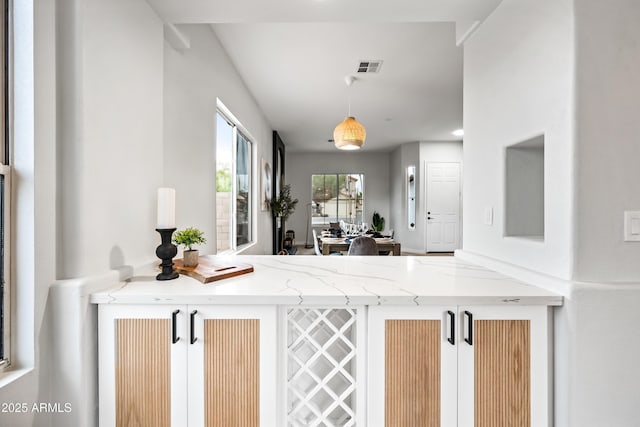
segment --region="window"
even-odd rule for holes
[[[322,225],[342,220],[352,223],[363,223],[364,194],[364,174],[353,173],[349,174],[322,174],[312,175],[312,204],[311,208],[312,214],[312,225]]]
[[[9,256],[11,223],[10,218],[10,203],[11,197],[8,132],[8,117],[9,105],[7,93],[8,83],[7,69],[8,55],[8,44],[9,36],[7,19],[8,15],[8,2],[3,0],[0,9],[0,23],[2,27],[0,33],[0,46],[2,46],[2,53],[0,57],[0,75],[1,79],[0,90],[0,214],[0,371],[9,365],[10,355],[11,308],[10,303],[11,299],[10,260]]]
[[[230,114],[224,114],[218,110],[217,117],[216,158],[216,211],[217,253],[228,251],[235,251],[252,242],[253,204],[253,166],[252,143],[245,133],[239,129],[237,122],[228,118]]]

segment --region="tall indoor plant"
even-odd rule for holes
[[[280,241],[284,242],[283,236],[284,224],[288,218],[292,215],[299,200],[291,198],[291,186],[288,184],[283,186],[278,196],[272,199],[270,204],[272,215],[281,223],[278,224],[280,232]],[[282,250],[281,246],[280,250]]]

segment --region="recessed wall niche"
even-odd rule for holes
[[[519,143],[506,147],[505,162],[505,236],[511,236],[524,237],[539,240],[544,240],[544,178],[545,174],[544,153],[544,135],[540,135]]]

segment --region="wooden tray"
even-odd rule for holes
[[[204,283],[208,283],[236,276],[253,272],[254,270],[253,265],[246,263],[231,263],[227,260],[218,260],[214,257],[203,256],[199,258],[199,264],[194,267],[185,267],[183,264],[183,259],[178,259],[174,260],[174,270],[180,273],[196,279]]]

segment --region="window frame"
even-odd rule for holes
[[[234,140],[235,146],[233,152],[233,181],[232,190],[234,195],[233,212],[233,229],[235,232],[232,241],[233,241],[232,250],[237,251],[241,250],[254,243],[253,239],[254,235],[253,228],[253,222],[255,214],[253,198],[254,200],[255,190],[253,183],[254,173],[254,144],[252,140],[236,123],[234,126]],[[248,163],[250,168],[248,177],[249,189],[249,193],[247,198],[248,208],[247,208],[249,217],[247,221],[248,227],[248,241],[238,245],[238,235],[237,230],[239,222],[238,219],[238,157],[238,149],[240,142],[240,136],[248,145],[248,152],[250,156]]]
[[[338,222],[342,220],[349,222],[350,221],[358,222],[357,213],[352,218],[341,218],[339,215],[340,199],[339,195],[340,189],[340,176],[359,176],[361,180],[362,197],[355,196],[356,210],[357,211],[357,204],[360,203],[361,218],[360,222],[364,222],[365,201],[366,197],[365,182],[365,174],[361,172],[351,172],[347,173],[341,172],[334,172],[330,173],[311,173],[311,204],[312,202],[311,226],[321,226],[328,225],[332,222]],[[332,176],[336,176],[336,189],[337,199],[335,216],[313,216],[314,190],[314,177],[318,176],[324,176],[322,177]],[[323,219],[320,221],[314,221],[314,219],[321,218]]]
[[[4,282],[2,291],[3,317],[0,319],[3,323],[2,327],[3,353],[0,357],[0,373],[11,365],[11,326],[12,312],[11,308],[12,292],[13,283],[11,279],[11,236],[11,169],[8,165],[0,164],[0,175],[4,176],[4,188],[2,191],[4,197],[0,204],[4,208],[3,219],[4,223],[3,226],[4,230],[2,249],[4,250],[3,263],[3,277],[1,278]]]
[[[1,293],[2,315],[0,319],[0,326],[2,345],[2,351],[0,355],[0,372],[4,372],[11,366],[12,356],[12,320],[13,316],[12,305],[13,283],[11,275],[11,248],[12,244],[11,233],[13,226],[11,215],[12,210],[11,203],[13,196],[13,190],[11,177],[10,154],[11,117],[10,80],[11,25],[10,18],[10,0],[3,0],[0,6],[0,45],[2,49],[0,56],[0,116],[2,121],[0,125],[0,173],[4,178],[4,184],[2,190],[0,204],[3,209],[2,215],[3,229],[1,246],[2,254],[2,288]]]
[[[219,252],[217,245],[217,236],[216,239],[216,253],[221,254],[227,254],[238,253],[255,244],[256,240],[255,224],[256,222],[256,189],[255,181],[256,167],[256,145],[255,140],[251,134],[244,128],[238,120],[224,105],[219,99],[217,103],[216,115],[220,115],[232,128],[232,141],[231,188],[232,198],[230,236],[230,248]],[[238,161],[237,156],[239,140],[240,136],[248,143],[249,147],[248,151],[250,158],[248,163],[250,167],[248,182],[249,182],[249,195],[247,199],[249,216],[248,222],[248,242],[238,245],[238,236],[237,229],[238,223],[237,214],[238,216],[237,203],[238,185],[237,181]],[[216,152],[218,142],[216,129]],[[216,159],[215,169],[217,177],[217,159]],[[216,231],[217,229],[217,217],[216,219]]]

